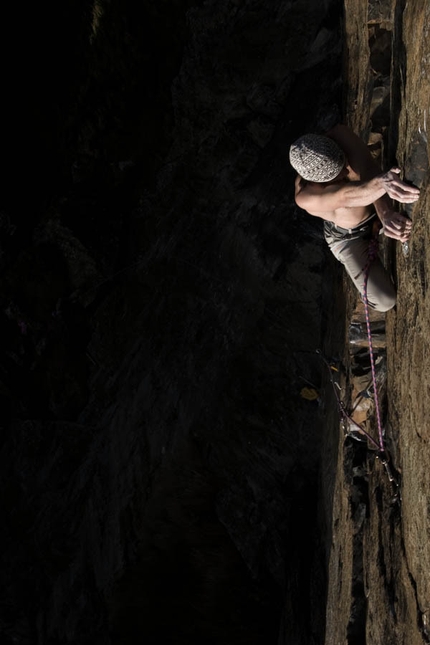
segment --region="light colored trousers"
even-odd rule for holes
[[[364,292],[365,270],[368,263],[369,247],[373,234],[373,228],[376,221],[376,215],[372,215],[369,219],[352,229],[343,229],[332,222],[324,221],[324,235],[330,249],[336,259],[342,263],[362,297]],[[385,312],[394,307],[396,300],[396,291],[389,275],[378,256],[372,261],[369,271],[367,287],[367,297],[369,306],[381,312]]]

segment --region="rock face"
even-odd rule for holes
[[[426,358],[429,350],[427,280],[428,264],[428,143],[427,122],[430,103],[429,74],[429,44],[426,35],[430,27],[430,5],[420,1],[355,2],[345,1],[346,72],[348,89],[345,107],[348,121],[380,151],[385,168],[397,163],[403,170],[403,176],[421,188],[421,197],[414,207],[405,209],[413,221],[413,233],[408,247],[384,241],[384,254],[398,288],[398,304],[386,316],[387,394],[386,441],[390,456],[390,468],[399,484],[398,490],[389,479],[380,462],[357,446],[343,448],[345,471],[338,471],[333,500],[332,549],[329,568],[326,643],[410,643],[421,645],[430,641],[430,598],[429,579],[430,561],[429,464],[430,454],[429,427],[425,403],[428,399],[429,381]],[[348,320],[355,305],[355,296],[347,284]]]
[[[2,356],[1,360],[2,444],[0,463],[3,517],[1,536],[1,644],[106,645],[207,643],[303,645],[420,644],[429,642],[430,564],[428,372],[428,234],[429,6],[418,0],[295,0],[84,1],[37,5],[27,39],[29,55],[7,80],[4,157],[12,169],[3,187],[0,233]],[[295,208],[289,144],[305,131],[325,131],[343,110],[346,119],[387,165],[398,161],[406,177],[422,188],[422,197],[410,214],[415,224],[409,250],[386,244],[383,252],[398,285],[398,307],[384,321],[387,380],[384,415],[391,468],[400,485],[395,490],[380,462],[361,444],[343,436],[328,375],[317,349],[338,365],[341,383],[360,372],[349,351],[358,326],[356,297],[324,244],[321,223]],[[3,20],[11,28],[23,23],[19,13]]]

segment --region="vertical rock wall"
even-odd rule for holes
[[[429,620],[430,520],[429,508],[430,486],[428,467],[430,457],[429,424],[426,406],[429,390],[428,356],[430,339],[427,282],[429,267],[429,232],[428,221],[429,169],[428,118],[430,103],[430,53],[427,35],[430,27],[430,7],[427,2],[398,0],[353,2],[345,0],[346,75],[348,86],[345,109],[348,122],[378,151],[385,169],[397,163],[402,169],[402,176],[422,189],[421,198],[414,206],[405,209],[413,221],[413,231],[408,249],[386,239],[382,251],[398,288],[398,303],[386,316],[388,377],[386,439],[391,461],[390,466],[400,485],[398,489],[391,484],[379,461],[359,447],[338,446],[346,469],[339,470],[335,486],[333,522],[333,540],[329,572],[326,643],[404,643],[422,645],[430,640]],[[355,297],[347,284],[348,301],[353,302]]]
[[[427,290],[430,271],[429,242],[430,238],[429,217],[430,196],[429,169],[430,55],[430,4],[410,1],[395,7],[395,31],[398,52],[393,62],[393,88],[400,103],[392,106],[396,111],[393,116],[398,119],[397,140],[392,142],[392,148],[405,177],[421,189],[420,201],[407,211],[413,222],[413,232],[406,257],[398,246],[393,253],[399,295],[398,306],[389,320],[389,328],[391,345],[389,389],[393,434],[398,450],[397,454],[402,475],[402,532],[404,555],[403,577],[413,624],[406,634],[410,642],[428,642],[430,638],[430,505],[430,477],[428,465],[430,460],[430,425],[426,403],[429,399],[430,387],[430,371],[428,365],[430,346],[430,303]]]

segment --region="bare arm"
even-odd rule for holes
[[[364,181],[377,177],[382,172],[373,158],[366,144],[349,128],[342,124],[338,124],[327,133],[345,152],[352,170]],[[374,204],[377,214],[383,225],[384,232],[386,236],[405,241],[409,237],[411,226],[410,220],[401,213],[394,211],[391,199],[404,203],[411,203],[418,199],[419,191],[415,189],[416,199],[407,199],[402,190],[408,185],[402,182],[401,186],[390,185],[385,192],[370,203]],[[400,173],[399,169],[393,169],[390,171]],[[408,191],[411,197],[413,192]]]
[[[342,208],[364,207],[373,204],[383,196],[387,195],[404,203],[412,203],[418,199],[419,191],[398,179],[399,168],[394,168],[389,171],[366,181],[356,181],[345,183],[333,183],[325,184],[296,182],[296,204],[311,213],[326,212],[332,212]]]

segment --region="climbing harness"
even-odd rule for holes
[[[378,256],[378,230],[370,240],[367,263],[363,270],[364,274],[363,300],[366,322],[372,380],[373,384],[373,394],[376,420],[378,431],[378,440],[373,437],[358,423],[352,419],[351,414],[348,413],[340,395],[341,388],[338,382],[334,378],[333,373],[338,371],[335,361],[330,362],[324,356],[320,350],[316,350],[326,365],[330,375],[330,381],[334,391],[337,404],[342,421],[342,425],[346,435],[356,438],[356,435],[347,428],[353,428],[360,432],[363,437],[363,441],[371,445],[373,451],[384,467],[389,480],[396,489],[396,498],[399,492],[399,483],[394,475],[389,462],[389,458],[385,444],[378,391],[370,321],[368,295],[368,282],[370,270],[372,263]]]

